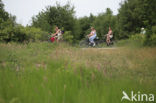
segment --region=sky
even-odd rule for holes
[[[120,3],[124,0],[2,0],[5,6],[5,10],[13,15],[15,15],[17,18],[17,23],[19,23],[23,25],[31,24],[31,18],[39,13],[40,11],[45,10],[45,7],[50,6],[48,5],[52,6],[56,5],[56,2],[58,2],[62,5],[65,5],[68,1],[72,2],[70,3],[75,6],[76,16],[77,17],[89,16],[91,12],[93,15],[97,15],[102,12],[105,12],[106,8],[111,8],[112,11],[115,16],[118,12],[119,7],[120,9],[119,3]]]

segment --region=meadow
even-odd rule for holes
[[[149,94],[156,94],[156,48],[145,47],[141,47],[137,48],[131,47],[121,46],[117,48],[113,49],[84,48],[74,47],[64,43],[55,44],[44,42],[38,42],[36,43],[23,44],[13,43],[0,43],[0,103],[126,103],[130,103],[130,101],[124,100],[121,102],[121,99],[123,95],[122,92],[123,91],[130,95],[131,91]]]

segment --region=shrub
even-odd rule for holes
[[[71,31],[66,31],[63,35],[64,42],[65,41],[71,43],[73,43],[73,34],[72,36]]]
[[[131,35],[130,38],[131,40],[135,40],[142,41],[145,39],[145,35],[139,34],[134,34],[136,35]]]
[[[26,32],[26,34],[29,40],[35,41],[39,40],[42,41],[46,41],[48,38],[48,33],[44,31],[41,30],[41,29],[33,27],[27,27],[22,30],[25,32]]]
[[[1,33],[0,40],[1,41],[10,42],[12,41],[17,42],[32,41],[38,41],[36,40],[44,41],[48,39],[48,33],[41,30],[41,29],[33,27],[24,27],[20,25],[12,26],[14,25],[8,25],[2,30],[0,30],[0,35]]]
[[[156,26],[152,26],[151,30],[148,30],[145,41],[144,40],[144,45],[152,46],[156,46]]]
[[[128,38],[130,39],[124,39],[117,42],[117,46],[120,46],[133,47],[135,48],[142,47],[145,39],[145,35],[139,34],[134,34],[136,35],[132,35]]]
[[[156,46],[156,34],[152,34],[152,36],[150,38],[150,45],[152,46]]]
[[[156,34],[156,26],[152,26],[152,33],[155,34]]]

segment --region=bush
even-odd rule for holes
[[[40,40],[41,41],[46,41],[48,38],[48,33],[41,30],[41,29],[33,27],[27,27],[22,30],[25,32],[26,32],[26,34],[29,40],[36,41]]]
[[[27,36],[26,38],[26,33],[22,31],[23,27],[21,26],[14,27],[12,26],[8,26],[4,28],[4,29],[0,31],[1,35],[0,39],[1,41],[10,42],[10,41],[21,42],[25,40],[26,40]]]
[[[2,30],[0,30],[0,35],[1,33],[0,40],[0,41],[9,42],[14,41],[12,42],[17,42],[32,41],[36,41],[41,40],[39,41],[44,41],[48,39],[48,33],[41,30],[41,29],[33,27],[24,27],[20,25],[12,26],[14,25],[8,25]]]
[[[151,30],[148,30],[145,41],[144,40],[144,45],[152,46],[156,46],[156,26],[152,26]]]
[[[73,43],[73,34],[72,36],[71,31],[66,31],[63,35],[64,42],[65,41],[71,43]]]
[[[136,35],[132,35],[128,38],[130,39],[124,39],[117,42],[117,46],[121,46],[130,47],[139,48],[137,47],[142,47],[145,39],[145,35],[139,34],[134,34]]]
[[[142,41],[145,39],[145,35],[139,34],[134,34],[136,35],[131,35],[130,38],[131,40],[135,40]]]
[[[152,34],[152,36],[150,38],[150,45],[152,46],[156,46],[156,34]]]
[[[152,33],[155,34],[156,34],[156,26],[152,26]]]

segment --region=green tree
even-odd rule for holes
[[[41,28],[43,30],[50,32],[52,32],[52,28],[53,30],[54,26],[59,26],[57,27],[62,28],[63,26],[64,30],[71,31],[73,31],[75,23],[74,15],[75,11],[74,13],[74,7],[72,6],[68,3],[66,5],[62,6],[60,4],[56,3],[56,6],[50,6],[46,7],[46,10],[41,11],[39,14],[32,18],[32,26]]]
[[[42,12],[44,11],[40,12],[37,16],[32,17],[32,26],[35,27],[40,28],[44,31],[47,31],[52,32],[52,27],[48,22],[48,17],[46,13],[47,12]]]
[[[0,23],[1,23],[8,20],[9,19],[9,15],[4,9],[4,5],[2,1],[3,0],[0,0]]]
[[[115,33],[116,18],[116,16],[113,16],[113,14],[110,8],[107,8],[105,13],[101,13],[98,15],[93,23],[93,25],[96,29],[97,31],[97,35],[101,38],[103,38],[105,34],[107,34],[110,26],[114,32]]]
[[[80,28],[79,31],[78,36],[78,40],[82,39],[83,38],[88,34],[89,34],[90,30],[90,27],[93,26],[93,22],[95,21],[96,17],[92,14],[91,13],[89,17],[87,17],[87,16],[79,18],[78,20]]]
[[[56,3],[56,6],[49,6],[45,8],[47,9],[40,12],[40,13],[32,18],[32,26],[35,27],[40,28],[45,31],[50,32],[54,32],[55,25],[56,26],[57,26],[65,31],[70,31],[70,33],[73,37],[73,39],[74,41],[78,39],[79,38],[78,34],[79,36],[80,30],[79,23],[75,17],[74,14],[75,14],[74,7],[75,6],[73,6],[69,3],[68,3],[63,6],[62,6],[58,3]]]
[[[125,0],[124,2],[120,4],[121,6],[120,10],[119,8],[118,21],[118,27],[119,33],[118,37],[121,38],[128,38],[129,36],[134,34],[140,32],[140,28],[143,27],[148,28],[148,29],[152,27],[154,25],[156,25],[156,15],[155,10],[156,12],[156,5],[155,7],[156,1],[154,0]]]

